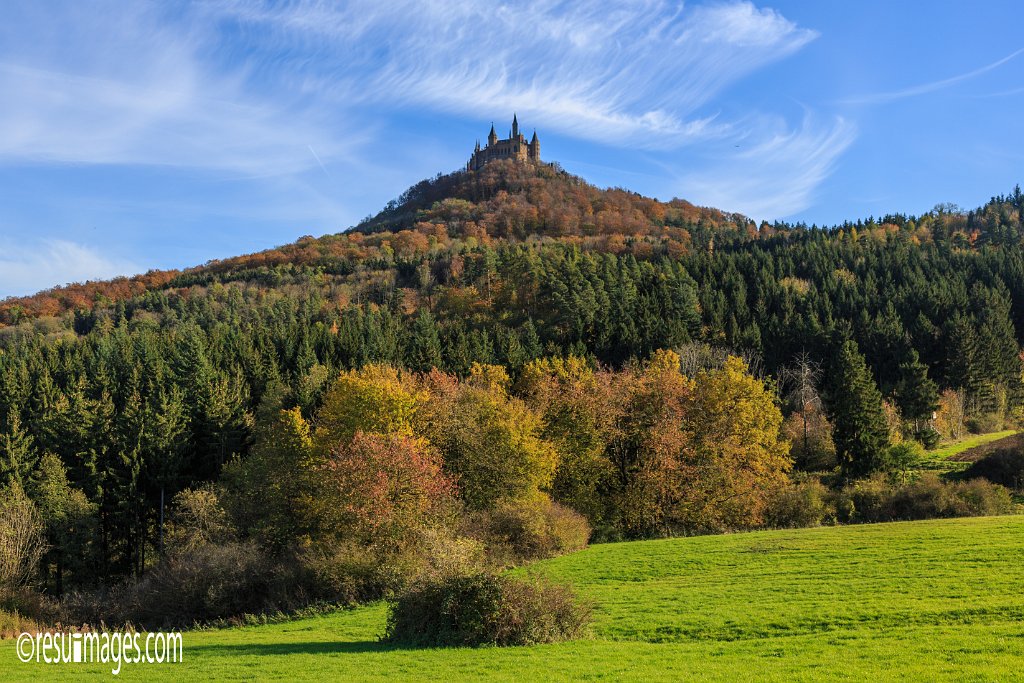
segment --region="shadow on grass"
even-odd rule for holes
[[[318,641],[316,642],[269,643],[258,643],[203,645],[188,647],[189,652],[200,653],[215,656],[258,656],[308,654],[320,655],[337,653],[342,654],[351,654],[373,652],[381,652],[402,649],[396,646],[374,641],[344,642],[330,641]]]

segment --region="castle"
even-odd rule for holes
[[[540,163],[540,144],[535,130],[529,144],[524,135],[520,133],[517,118],[514,113],[511,132],[508,138],[499,140],[495,131],[493,122],[487,140],[487,146],[482,149],[478,140],[473,154],[466,166],[467,171],[480,169],[490,161],[498,159],[513,159],[521,162]]]

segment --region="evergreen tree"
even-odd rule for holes
[[[36,456],[32,437],[22,424],[18,412],[12,409],[4,421],[3,430],[0,434],[0,487],[5,486],[13,482],[19,485],[24,486],[30,473],[35,466]]]
[[[939,395],[937,386],[927,375],[927,368],[920,360],[916,351],[911,349],[899,367],[899,377],[895,392],[897,404],[903,417],[916,423],[920,421],[930,419],[939,404]]]
[[[442,366],[441,346],[437,328],[433,317],[428,309],[422,309],[413,324],[409,343],[406,353],[406,362],[409,367],[415,370],[426,372],[434,368]]]
[[[889,444],[888,429],[881,396],[864,359],[854,341],[848,340],[843,345],[838,356],[832,376],[829,407],[833,428],[833,439],[843,475],[848,478],[863,476],[884,468],[885,460],[885,451]]]

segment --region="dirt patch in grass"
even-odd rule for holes
[[[996,450],[1011,449],[1024,449],[1024,432],[1023,432],[967,449],[947,459],[951,461],[962,462],[975,462]]]

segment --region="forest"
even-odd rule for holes
[[[1005,512],[1014,508],[1007,488],[983,480],[943,481],[914,470],[928,448],[966,435],[1019,427],[1024,419],[1021,345],[1024,341],[1024,196],[1019,187],[973,211],[943,204],[921,216],[893,215],[830,227],[764,223],[679,200],[660,202],[620,189],[600,190],[556,167],[496,162],[482,169],[424,180],[352,230],[185,270],[63,287],[0,303],[0,531],[12,540],[0,561],[0,593],[24,613],[28,592],[51,605],[39,612],[94,620],[146,622],[154,604],[179,624],[323,602],[352,602],[376,598],[452,563],[507,566],[605,541],[762,528]],[[169,596],[223,582],[233,566],[231,589],[174,613]],[[111,591],[122,591],[126,613],[103,613],[99,606]]]

